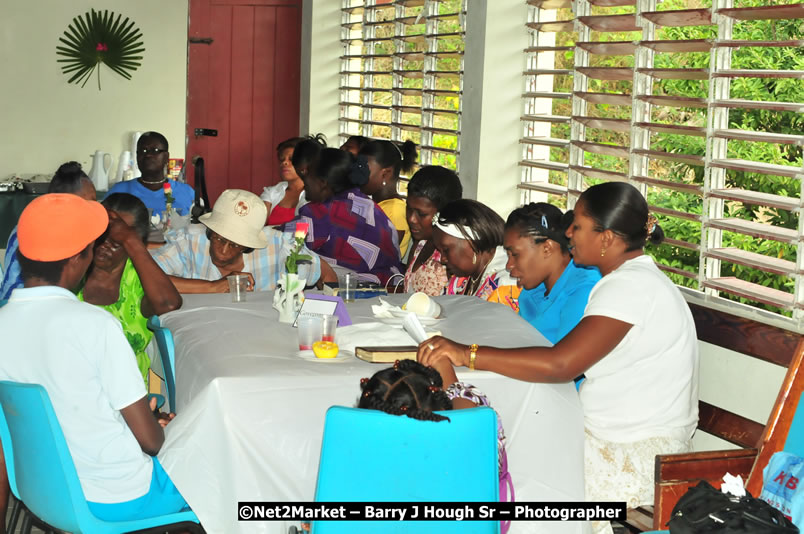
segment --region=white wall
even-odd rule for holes
[[[320,133],[325,135],[330,146],[339,146],[340,142],[338,136],[339,129],[340,73],[340,57],[342,53],[341,37],[341,0],[303,0],[302,35],[300,113],[300,131],[301,135]]]
[[[477,199],[494,209],[504,218],[521,203],[517,186],[521,178],[521,171],[518,165],[521,155],[519,141],[522,131],[520,119],[522,109],[523,75],[525,56],[523,49],[529,44],[525,23],[528,7],[522,0],[472,0],[468,9],[465,50],[459,172],[464,189],[464,197]]]
[[[122,150],[127,149],[132,131],[157,130],[169,139],[171,157],[183,158],[186,111],[187,20],[188,14],[187,0],[139,0],[135,2],[116,0],[93,2],[86,0],[3,0],[0,4],[0,64],[3,68],[3,81],[0,85],[0,118],[4,131],[0,145],[0,180],[13,175],[52,174],[61,163],[72,159],[83,163],[87,172],[91,164],[90,154],[99,149],[113,154],[113,169]],[[130,18],[142,32],[145,49],[142,65],[129,82],[102,65],[100,74],[102,90],[98,91],[96,75],[83,87],[69,84],[57,61],[56,45],[73,18],[86,12],[91,8],[103,8]]]

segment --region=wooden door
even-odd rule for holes
[[[210,200],[213,204],[224,188],[240,188],[260,194],[264,186],[276,183],[279,179],[275,148],[278,143],[299,133],[301,21],[302,0],[189,0],[188,96],[187,101],[187,175],[191,184],[193,173],[192,161],[195,156],[203,156],[206,167],[206,179]],[[217,129],[217,136],[196,136],[197,128]]]

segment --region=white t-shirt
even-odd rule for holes
[[[271,212],[279,204],[284,197],[289,184],[288,182],[283,180],[272,186],[264,187],[263,193],[260,196],[262,201],[271,203]],[[298,215],[299,209],[307,203],[304,189],[300,194],[298,202],[295,208],[295,214]]]
[[[655,437],[667,437],[680,440],[690,439],[698,423],[698,346],[694,322],[688,306],[677,288],[655,265],[650,256],[643,255],[627,261],[613,272],[603,277],[592,290],[583,316],[604,316],[619,320],[633,325],[623,340],[608,354],[586,371],[586,379],[580,390],[586,428],[598,438],[615,442],[629,442]]]
[[[119,411],[145,396],[146,392],[133,352],[124,335],[119,321],[103,309],[80,301],[69,291],[55,286],[14,289],[7,304],[0,309],[0,339],[4,340],[0,360],[0,379],[17,382],[41,384],[48,392],[74,462],[83,491],[89,501],[103,503],[119,503],[139,498],[148,492],[151,481],[153,462],[141,448]]]

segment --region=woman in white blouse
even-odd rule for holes
[[[647,240],[658,244],[664,237],[639,190],[628,184],[612,182],[594,186],[582,194],[575,208],[573,223],[567,233],[577,264],[598,267],[603,277],[592,290],[581,322],[553,347],[506,349],[462,345],[438,336],[419,346],[418,360],[439,369],[447,359],[454,365],[492,371],[521,380],[552,383],[569,382],[581,373],[587,376],[579,391],[585,422],[585,457],[586,499],[592,501],[626,501],[629,508],[653,503],[653,468],[655,455],[688,451],[698,417],[698,349],[694,323],[687,305],[678,290],[642,250]],[[595,524],[595,532],[612,532],[608,522]]]
[[[295,218],[298,214],[298,210],[307,203],[304,190],[304,184],[292,163],[292,159],[296,145],[307,139],[313,139],[326,146],[322,133],[315,136],[299,137],[290,138],[280,143],[276,148],[279,165],[280,182],[272,186],[265,187],[260,197],[264,202],[269,214],[266,225],[273,226],[281,225]]]

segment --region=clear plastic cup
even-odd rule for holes
[[[249,281],[248,275],[237,274],[227,276],[227,281],[228,279],[230,293],[232,298],[232,302],[242,302],[246,301],[246,297]]]
[[[358,279],[356,273],[344,273],[339,276],[339,286],[338,295],[342,298],[344,302],[353,302],[355,299]]]
[[[322,318],[319,316],[311,316],[305,315],[299,317],[297,323],[299,350],[312,350],[313,343],[322,339]]]
[[[322,333],[321,340],[324,341],[335,342],[336,331],[338,324],[339,319],[338,316],[330,315],[326,315],[322,317]]]

